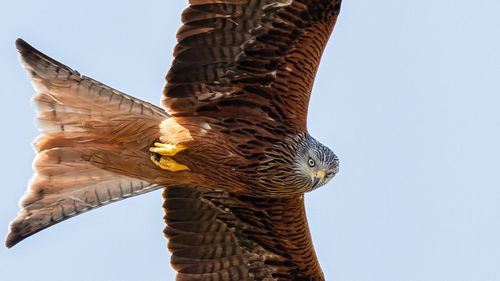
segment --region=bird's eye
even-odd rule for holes
[[[311,158],[309,158],[308,163],[308,164],[310,167],[314,167],[316,165],[315,161]]]

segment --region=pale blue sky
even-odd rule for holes
[[[341,172],[330,184],[306,196],[307,209],[315,246],[328,281],[500,281],[500,43],[500,0],[438,0],[426,2],[397,0],[373,1],[364,0],[352,1],[345,0],[335,32],[329,43],[318,74],[310,107],[309,122],[310,132],[337,153],[341,161]],[[0,5],[0,67],[2,108],[0,112],[2,160],[0,170],[3,181],[0,199],[0,238],[6,234],[8,223],[18,212],[17,204],[32,173],[31,162],[34,155],[30,143],[37,134],[30,98],[33,92],[25,72],[18,63],[13,41],[20,36],[47,54],[87,75],[134,96],[158,104],[166,70],[169,66],[180,13],[186,2],[179,0],[145,1],[130,4],[119,1],[4,1]],[[0,280],[11,281],[42,280],[62,281],[69,280],[174,280],[162,231],[164,227],[161,193],[155,192],[105,207],[63,222],[28,239],[11,249],[0,248]]]

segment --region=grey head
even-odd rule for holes
[[[325,146],[308,134],[305,134],[297,144],[297,151],[296,156],[293,162],[293,168],[294,172],[305,186],[305,191],[312,191],[328,183],[339,171],[339,161],[337,156],[329,148]]]

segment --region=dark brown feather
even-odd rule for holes
[[[315,255],[310,236],[305,213],[303,197],[272,199],[247,196],[211,189],[187,186],[172,186],[165,189],[164,194],[165,201],[164,206],[166,212],[165,219],[167,225],[165,233],[169,240],[169,249],[172,253],[171,264],[178,272],[177,280],[217,280],[221,281],[254,280],[325,280]]]
[[[337,18],[341,0],[250,0],[246,1],[198,0],[190,0],[191,6],[184,11],[182,18],[184,24],[179,30],[177,35],[178,43],[174,52],[175,59],[167,76],[167,84],[164,90],[163,103],[171,114],[178,116],[206,116],[220,120],[229,117],[253,120],[255,126],[280,125],[292,133],[305,131],[308,102],[314,79],[323,51]]]

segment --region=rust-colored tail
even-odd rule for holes
[[[148,148],[159,136],[159,123],[169,116],[160,108],[117,91],[79,73],[39,52],[21,39],[17,39],[16,44],[20,54],[21,62],[31,76],[36,92],[34,97],[41,134],[34,144],[37,154],[34,163],[35,173],[29,185],[27,193],[20,202],[21,211],[10,225],[10,229],[6,242],[6,247],[11,247],[32,234],[68,218],[112,202],[160,188],[155,182],[161,175],[149,158]]]

